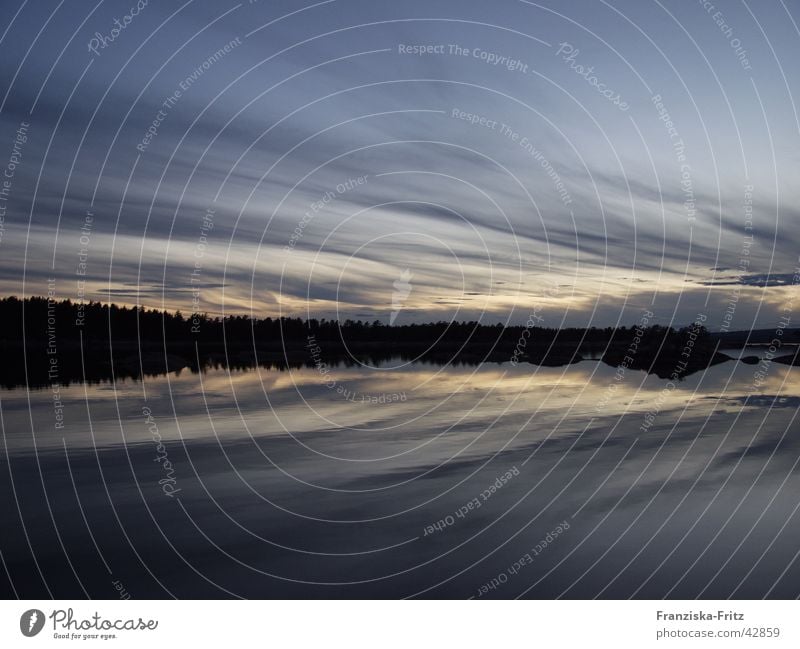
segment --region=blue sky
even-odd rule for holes
[[[201,2],[122,3],[6,2],[0,24],[0,167],[15,163],[0,227],[0,292],[42,295],[53,277],[57,297],[98,299],[191,311],[354,317],[389,320],[395,283],[408,268],[411,288],[397,322],[481,318],[488,322],[524,322],[535,308],[549,326],[632,324],[649,308],[660,322],[685,324],[706,313],[710,327],[718,330],[732,308],[730,328],[771,327],[793,307],[791,281],[798,264],[800,129],[797,106],[800,5],[796,2],[520,2]],[[83,251],[85,276],[76,271]]]

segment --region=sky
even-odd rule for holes
[[[3,1],[0,25],[0,294],[35,295],[194,311],[410,322],[473,320],[560,326],[632,325],[651,312],[651,321],[681,326],[701,319],[711,330],[772,328],[795,311],[800,248],[800,122],[797,109],[800,2],[595,1],[558,2],[429,0],[398,3],[352,0],[312,2],[69,2]]]

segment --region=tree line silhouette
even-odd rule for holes
[[[58,345],[78,343],[80,337],[96,346],[106,343],[135,343],[161,345],[165,343],[194,343],[235,346],[275,347],[304,345],[311,335],[319,342],[357,344],[373,343],[442,345],[467,344],[508,346],[517,344],[527,328],[526,346],[574,343],[605,345],[612,341],[622,344],[640,334],[643,346],[658,345],[665,341],[679,344],[689,329],[653,325],[646,327],[564,328],[526,327],[522,325],[482,324],[478,322],[451,322],[441,321],[419,324],[388,325],[380,321],[317,319],[254,317],[245,315],[213,316],[202,313],[184,315],[180,312],[93,302],[80,304],[69,300],[51,301],[43,297],[18,298],[13,296],[0,299],[0,341],[7,344],[25,342],[38,345],[54,336]],[[708,338],[708,332],[702,327],[702,338]]]
[[[677,374],[678,378],[732,358],[716,351],[722,337],[697,324],[676,328],[658,325],[558,329],[472,322],[435,322],[420,324],[388,325],[380,321],[254,317],[244,315],[212,316],[201,313],[192,314],[95,302],[53,301],[43,297],[0,297],[0,352],[4,353],[0,370],[0,385],[7,387],[37,387],[81,381],[96,382],[155,375],[170,371],[199,371],[211,367],[242,368],[258,366],[281,369],[314,365],[318,357],[329,363],[354,363],[356,359],[374,364],[392,358],[437,363],[527,362],[537,365],[559,366],[580,361],[588,350],[609,365],[640,369],[665,377],[672,376],[683,353],[692,348],[686,362]],[[800,329],[786,330],[783,342],[800,340]],[[743,346],[746,339],[743,334],[733,346]]]

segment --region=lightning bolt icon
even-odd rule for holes
[[[38,616],[36,612],[32,612],[29,621],[29,633],[33,629],[38,619]]]

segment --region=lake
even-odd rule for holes
[[[330,364],[323,373],[316,368],[185,371],[135,381],[0,392],[3,441],[0,491],[5,521],[0,548],[14,585],[0,580],[4,597],[117,598],[121,592],[134,598],[304,597],[547,598],[794,598],[800,594],[799,441],[800,369],[772,363],[757,381],[758,366],[729,361],[674,383],[634,370],[623,371],[592,359],[560,368],[525,364],[438,365],[390,359],[379,364]]]

